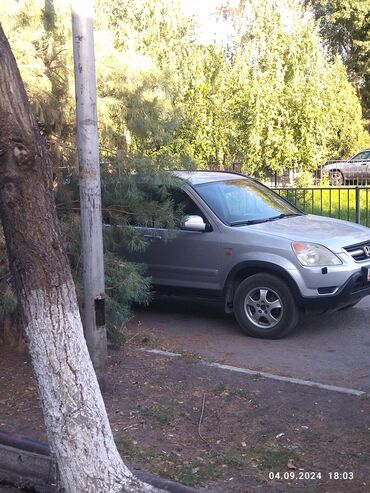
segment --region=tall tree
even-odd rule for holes
[[[49,443],[60,474],[60,485],[67,493],[84,492],[151,492],[155,489],[136,480],[122,461],[116,448],[102,398],[85,342],[74,286],[68,261],[62,245],[62,237],[57,218],[52,185],[52,170],[51,161],[32,114],[16,63],[0,24],[0,211],[12,273],[23,317],[26,336],[41,399]]]
[[[346,156],[366,141],[366,134],[363,130],[359,103],[338,58],[331,63],[327,57],[312,17],[305,15],[297,2],[290,0],[242,0],[237,8],[229,12],[234,21],[236,33],[232,61],[233,65],[234,95],[232,103],[233,117],[236,121],[239,146],[246,163],[245,169],[251,173],[262,172],[267,168],[281,171],[286,168],[312,169],[329,158]]]
[[[358,94],[361,98],[364,117],[370,120],[370,10],[368,0],[305,0],[305,5],[313,10],[315,17],[319,22],[321,35],[333,58],[339,54],[347,68],[350,78],[354,85]]]
[[[230,84],[231,67],[222,49],[216,45],[200,46],[194,46],[189,58],[189,64],[193,71],[186,84],[186,91],[178,104],[181,109],[181,118],[172,143],[173,153],[181,153],[189,155],[193,160],[197,162],[199,167],[209,168],[216,164],[226,167],[231,167],[233,162],[237,159],[238,152],[233,146],[233,139],[235,122],[230,111],[230,100],[233,100],[233,88]]]

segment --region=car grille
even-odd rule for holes
[[[355,261],[369,260],[370,258],[370,241],[365,242],[354,245],[351,245],[343,248],[354,258]]]

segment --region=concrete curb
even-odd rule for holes
[[[32,488],[37,493],[56,493],[56,486],[55,482],[56,472],[55,468],[52,463],[49,453],[49,447],[47,443],[40,442],[17,434],[0,431],[0,482],[12,484],[18,487],[25,488]],[[170,493],[200,493],[205,490],[198,490],[167,479],[163,478],[138,470],[133,470],[132,473],[141,480]]]

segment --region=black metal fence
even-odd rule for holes
[[[316,170],[309,172],[303,172],[296,169],[288,169],[281,173],[277,172],[271,172],[262,178],[265,183],[272,187],[303,186],[330,186],[334,187],[345,186],[366,186],[370,185],[370,158],[366,158],[358,159],[354,159],[342,161],[329,161],[324,165],[319,166]],[[358,154],[370,156],[370,149]],[[310,176],[310,182],[307,183],[307,176]],[[302,183],[302,178],[305,179],[306,183]]]
[[[298,179],[303,173],[293,170],[286,170],[282,173],[276,172],[267,172],[261,176],[257,174],[252,175],[270,187],[275,188],[299,187],[301,186],[296,183]],[[310,173],[312,179],[305,185],[319,186],[321,185],[323,173],[320,168]]]
[[[273,188],[277,193],[305,212],[319,215],[332,217],[358,223],[370,227],[370,221],[369,205],[370,199],[370,187],[357,187],[328,187],[320,188],[316,187],[304,188],[285,188],[279,187]]]

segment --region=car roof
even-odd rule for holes
[[[355,155],[356,156],[362,152],[366,152],[370,151],[370,147],[369,149],[362,149],[362,151],[358,151]]]
[[[174,174],[181,179],[188,181],[192,185],[197,185],[205,183],[215,182],[220,181],[240,179],[247,179],[247,177],[238,173],[218,171],[212,171],[199,170],[195,171],[174,171]]]

